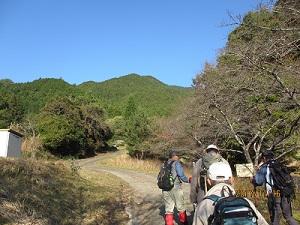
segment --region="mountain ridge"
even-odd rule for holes
[[[172,113],[180,102],[192,94],[192,88],[181,87],[177,86],[171,86],[164,83],[152,76],[143,76],[136,74],[128,74],[128,75],[117,77],[100,82],[91,81],[87,81],[77,85],[75,84],[71,84],[61,78],[41,78],[30,82],[16,83],[8,79],[4,79],[0,80],[0,90],[13,93],[18,96],[22,104],[26,109],[27,113],[38,113],[39,111],[47,102],[60,96],[82,97],[88,101],[94,101],[108,112],[110,118],[122,114],[123,110],[126,105],[129,98],[133,97],[140,108],[150,116],[166,116]]]

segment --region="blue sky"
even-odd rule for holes
[[[25,82],[44,77],[51,77],[62,78],[72,84],[78,84],[88,80],[101,81],[131,73],[137,73],[143,75],[151,75],[168,84],[184,86],[190,86],[195,75],[201,71],[205,62],[214,62],[220,49],[225,46],[228,34],[234,27],[221,25],[225,23],[230,23],[228,12],[242,15],[251,10],[255,10],[259,1],[254,0],[136,0],[0,0],[0,79],[8,78],[16,82]]]

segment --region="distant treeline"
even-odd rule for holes
[[[93,154],[97,151],[102,150],[107,150],[108,147],[106,143],[115,133],[115,137],[126,138],[125,125],[128,135],[132,138],[127,142],[142,142],[134,136],[138,135],[129,126],[139,127],[141,122],[137,122],[142,118],[147,122],[148,118],[157,117],[161,117],[170,115],[186,97],[191,96],[193,89],[171,86],[167,85],[150,76],[140,76],[136,74],[131,74],[126,76],[98,83],[94,82],[88,82],[78,85],[71,85],[61,79],[53,79],[47,78],[25,83],[14,83],[9,79],[0,80],[0,128],[7,128],[10,126],[24,133],[28,137],[39,137],[42,148],[48,150],[52,153],[59,155],[75,155],[80,156]],[[135,121],[124,121],[124,118],[130,119]],[[111,127],[115,128],[116,132],[112,131]],[[134,119],[133,114],[137,116]]]

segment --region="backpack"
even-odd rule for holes
[[[200,178],[199,183],[203,190],[207,189],[205,188],[206,184],[205,185],[206,180],[205,176],[207,175],[207,170],[208,170],[210,165],[216,162],[228,162],[219,154],[215,154],[213,155],[208,153],[204,155],[202,159],[202,164],[200,172]]]
[[[169,164],[168,161],[167,161],[162,164],[160,171],[158,175],[157,182],[158,187],[163,190],[166,191],[167,191],[171,190],[174,186],[174,182],[175,178],[173,178],[172,173],[172,166],[175,161],[171,161]]]
[[[290,172],[286,166],[276,160],[272,160],[268,162],[268,164],[273,181],[273,185],[274,189],[279,190],[281,195],[289,197],[291,196],[294,197],[295,195],[295,187],[293,179],[291,175],[290,176]]]
[[[211,225],[257,225],[257,216],[247,200],[245,198],[233,196],[233,195],[226,197],[222,197],[215,195],[211,195],[204,198],[205,199],[209,199],[213,201],[214,208],[214,212],[208,219],[208,224]]]
[[[219,154],[213,154],[213,155],[208,153],[204,155],[202,159],[202,170],[207,171],[210,165],[216,162],[220,162],[227,161]]]

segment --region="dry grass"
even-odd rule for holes
[[[253,187],[251,183],[250,182],[249,178],[235,178],[235,190],[238,191],[243,191],[243,193],[247,193],[247,198],[251,200],[266,219],[269,220],[269,214],[267,208],[267,198],[265,194],[265,191],[263,187],[257,187],[256,193],[260,195],[255,196],[253,191]],[[296,218],[300,223],[300,192],[299,185],[296,189],[296,199],[294,200],[292,205],[294,218]],[[281,224],[284,224],[283,220]]]
[[[89,171],[87,170],[80,171],[80,176],[88,181],[90,185],[88,193],[86,196],[88,202],[91,202],[89,208],[94,210],[89,210],[89,211],[83,221],[83,224],[127,224],[128,220],[128,216],[125,212],[125,207],[130,197],[130,193],[129,189],[128,184],[123,181],[115,176],[104,172],[102,173]]]
[[[135,158],[131,158],[129,155],[125,154],[120,154],[122,155],[117,155],[108,159],[104,161],[100,161],[98,165],[113,168],[119,168],[132,170],[152,174],[156,174],[160,171],[159,170],[161,163],[162,162],[150,160],[142,160]]]
[[[39,136],[28,136],[30,137],[25,137],[22,142],[22,146],[21,148],[22,152],[22,156],[26,158],[41,159],[46,159],[44,160],[51,159],[56,159],[56,157],[49,152],[44,149],[43,146],[42,141]]]
[[[72,225],[78,224],[85,225],[101,224],[105,225],[112,224],[126,224],[128,219],[124,211],[126,199],[124,192],[126,189],[126,185],[113,176],[106,174],[93,174],[82,172],[81,176],[61,162],[50,162],[39,160],[27,159],[11,160],[0,158],[0,224],[31,224],[44,225],[49,224]]]
[[[161,166],[162,162],[158,160],[142,160],[137,158],[133,158],[129,156],[126,152],[126,147],[122,148],[118,148],[120,149],[118,154],[110,155],[108,156],[110,157],[103,157],[103,160],[98,161],[98,165],[111,168],[115,168],[132,170],[145,173],[148,174],[158,174],[159,171]],[[185,166],[184,167],[184,171],[187,176],[191,176],[191,169]]]

